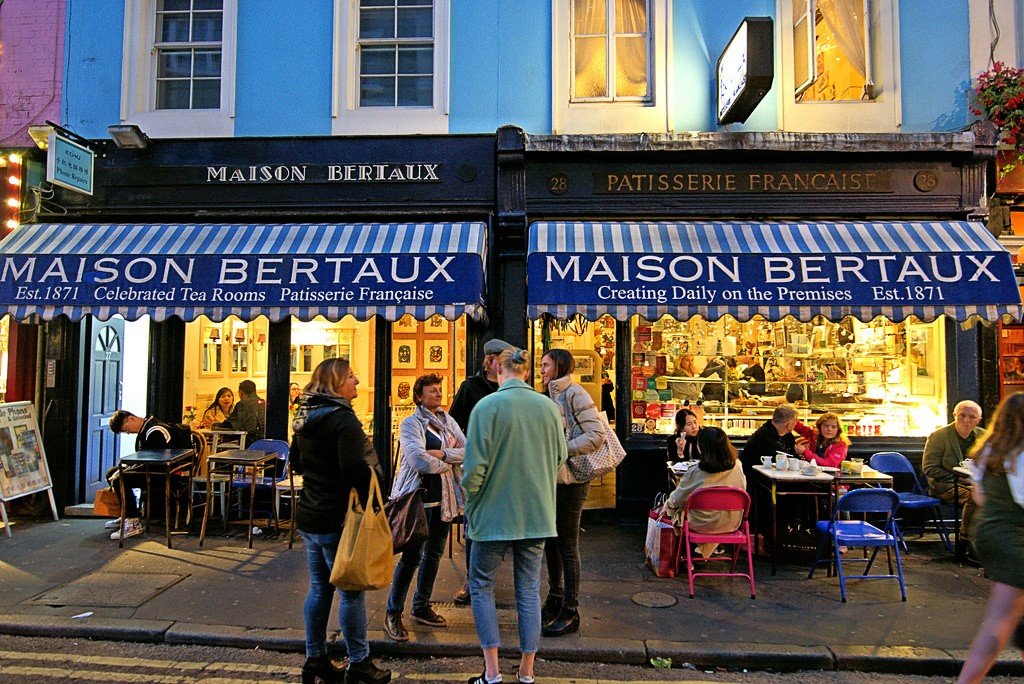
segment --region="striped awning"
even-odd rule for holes
[[[263,314],[275,322],[292,315],[305,322],[321,314],[333,321],[350,314],[363,321],[377,314],[392,322],[408,312],[421,321],[437,313],[452,321],[464,313],[479,321],[484,315],[484,265],[486,258],[486,224],[474,222],[405,224],[296,224],[96,225],[44,224],[23,226],[0,242],[0,313],[11,313],[17,321],[37,315],[46,321],[62,314],[76,320],[90,314],[104,320],[118,313],[130,321],[147,314],[160,321],[175,316],[189,322],[202,314],[218,322],[232,314],[248,321]]]
[[[1021,319],[1022,305],[1009,254],[981,223],[960,221],[926,222],[794,223],[720,222],[537,222],[530,226],[527,273],[528,314],[533,319],[547,312],[560,320],[580,313],[591,321],[606,313],[621,321],[636,313],[652,321],[666,315],[684,320],[696,314],[714,320],[728,314],[745,321],[758,314],[774,321],[790,315],[805,322],[820,314],[836,321],[848,315],[866,321],[881,315],[898,322],[912,315],[928,322],[943,314],[959,321]]]

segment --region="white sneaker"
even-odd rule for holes
[[[115,519],[109,520],[104,523],[104,527],[107,529],[117,529],[120,522],[119,518]]]
[[[124,531],[124,537],[125,539],[143,534],[145,530],[140,518],[130,518],[125,520]],[[110,540],[119,540],[119,533],[116,529],[110,536]]]

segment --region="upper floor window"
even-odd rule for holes
[[[157,57],[156,90],[156,109],[217,109],[220,105],[223,21],[223,0],[159,0],[156,9],[156,40],[154,47]]]
[[[448,10],[449,0],[335,0],[335,36],[333,130],[334,134],[447,133]]]
[[[649,24],[649,0],[572,0],[572,31],[571,44],[573,55],[572,101],[591,101],[649,100],[651,34]]]
[[[896,132],[900,125],[898,25],[898,0],[778,0],[778,30],[783,76],[780,82],[782,105],[780,127],[786,131],[809,132]]]
[[[867,64],[868,47],[866,42],[869,37],[865,24],[865,0],[796,0],[793,4],[794,88],[800,102],[871,99],[873,86],[868,79]]]
[[[667,0],[553,0],[552,130],[556,133],[600,133],[665,132],[669,130],[667,101],[669,64],[668,49],[671,3]]]
[[[233,134],[237,12],[239,0],[125,0],[125,19],[123,43],[121,121],[137,124],[151,137],[225,137]]]
[[[433,0],[360,0],[358,33],[359,73],[359,105],[363,107],[386,107],[431,106],[433,97]]]

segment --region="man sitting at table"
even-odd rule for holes
[[[794,457],[796,441],[792,432],[797,422],[797,412],[793,407],[787,404],[782,404],[775,408],[771,419],[758,428],[755,432],[747,441],[741,456],[748,482],[750,481],[753,467],[759,464],[762,456],[774,456],[776,452],[784,452]]]
[[[922,470],[927,478],[931,495],[947,503],[953,503],[954,483],[957,477],[953,469],[966,459],[977,438],[983,434],[983,429],[979,427],[982,416],[982,408],[974,401],[967,400],[957,403],[953,410],[954,422],[933,432],[926,440],[922,461]],[[971,524],[976,508],[969,483],[963,483],[959,489],[959,503],[964,507],[960,530],[960,543],[970,559],[973,553],[970,543]]]
[[[186,425],[173,425],[157,420],[153,415],[144,419],[126,410],[116,410],[109,420],[110,430],[116,434],[138,434],[135,445],[135,451],[192,448],[191,431]],[[125,470],[124,488],[126,495],[121,502],[124,519],[124,538],[134,537],[144,532],[138,504],[132,490],[136,488],[143,489],[146,483],[146,476]],[[119,468],[115,466],[107,470],[106,479],[120,498],[120,490],[117,481]],[[119,518],[105,522],[105,527],[114,529],[109,539],[119,540],[118,526]],[[151,487],[154,478],[158,480],[160,476],[151,476]],[[151,495],[148,502],[152,502]]]
[[[256,386],[253,381],[247,379],[240,383],[238,389],[239,400],[235,405],[229,417],[223,422],[214,424],[214,429],[221,429],[245,431],[247,435],[247,445],[265,437],[266,413],[266,401],[256,395]]]

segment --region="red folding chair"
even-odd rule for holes
[[[714,577],[744,577],[748,579],[752,599],[756,598],[753,564],[753,543],[749,528],[748,517],[751,499],[745,490],[733,487],[717,486],[700,489],[690,495],[684,511],[681,549],[685,549],[690,598],[695,597],[694,578],[703,576]],[[713,511],[742,511],[742,518],[739,528],[731,532],[713,533],[709,534],[697,532],[690,528],[689,517],[692,510]],[[692,551],[694,545],[704,543],[731,544],[735,547],[732,556],[711,557],[706,559],[700,556],[694,557]],[[728,572],[695,572],[695,563],[722,562],[731,561],[731,566]],[[741,547],[745,548],[747,556],[747,572],[736,572]],[[682,562],[683,550],[679,555],[679,562]],[[679,571],[677,563],[677,576]]]

